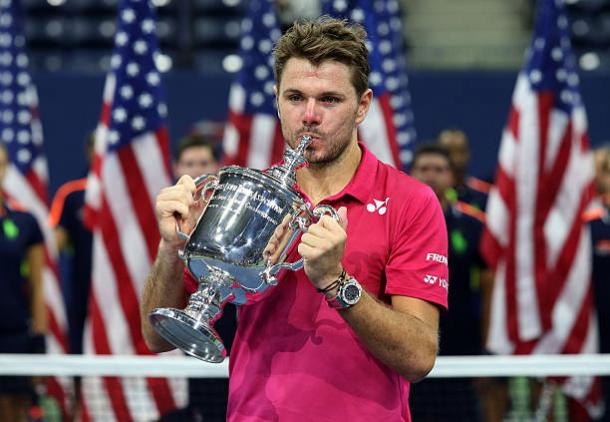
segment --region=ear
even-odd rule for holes
[[[359,100],[357,112],[356,117],[356,124],[360,124],[364,120],[369,109],[373,98],[373,91],[369,88],[362,94]]]
[[[277,115],[281,120],[280,111],[278,97],[278,89],[277,84],[274,84],[273,91],[274,91],[276,108],[277,112]]]

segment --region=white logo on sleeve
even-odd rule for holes
[[[366,208],[370,213],[372,213],[376,212],[380,215],[384,215],[387,211],[387,205],[389,201],[389,197],[386,197],[386,199],[382,201],[382,200],[373,199],[373,203],[369,203]]]
[[[438,277],[437,276],[427,275],[424,278],[424,282],[431,285],[434,285],[438,279]]]
[[[427,284],[431,285],[431,286],[436,284],[438,281],[438,285],[446,290],[448,290],[449,284],[448,286],[448,281],[444,278],[439,277],[437,276],[429,275],[425,275],[423,279],[423,281]]]

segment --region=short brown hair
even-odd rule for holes
[[[434,142],[425,142],[420,144],[419,144],[415,150],[411,163],[411,170],[415,167],[419,158],[424,155],[436,155],[442,157],[447,163],[449,168],[453,171],[454,169],[454,165],[449,152],[447,148],[438,143]]]
[[[180,161],[180,159],[185,150],[194,147],[204,147],[210,150],[215,161],[219,161],[220,157],[218,156],[220,155],[216,147],[217,145],[217,140],[213,138],[208,136],[194,133],[188,135],[181,139],[177,147],[176,154],[176,161]]]
[[[368,89],[368,78],[370,70],[368,59],[368,52],[365,42],[367,34],[364,28],[357,24],[350,24],[345,20],[335,19],[328,16],[323,16],[314,20],[296,21],[278,41],[274,50],[274,74],[276,82],[279,88],[283,69],[290,58],[303,58],[308,60],[316,66],[325,61],[336,61],[344,64],[351,69],[351,81],[359,97]]]

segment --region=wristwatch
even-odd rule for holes
[[[349,279],[343,280],[339,287],[335,297],[326,299],[329,306],[339,310],[349,308],[360,301],[362,294],[362,288],[359,282],[355,278],[351,277]]]

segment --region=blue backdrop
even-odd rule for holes
[[[413,110],[419,140],[433,139],[444,127],[459,127],[466,131],[470,138],[473,152],[471,172],[479,177],[491,178],[495,170],[497,150],[509,108],[517,72],[417,72],[410,75],[410,87],[413,100]],[[103,76],[93,76],[59,73],[38,73],[33,76],[39,92],[40,108],[51,180],[50,187],[52,193],[65,181],[82,176],[86,170],[82,143],[87,133],[95,127],[99,118],[104,80]],[[223,120],[227,111],[227,98],[231,80],[229,75],[203,75],[192,72],[174,72],[164,77],[164,82],[169,112],[169,126],[172,142],[176,142],[197,121],[204,119]],[[588,115],[591,141],[594,146],[610,139],[610,75],[589,74],[582,76],[582,91]]]

